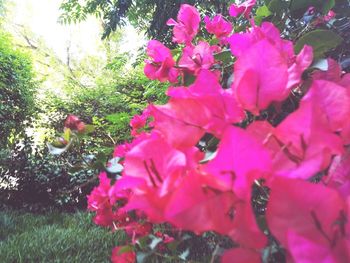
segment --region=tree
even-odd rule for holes
[[[173,1],[159,0],[86,0],[82,1],[72,0],[64,0],[61,6],[63,13],[60,20],[65,23],[78,22],[86,19],[88,15],[93,15],[102,18],[104,29],[102,39],[107,37],[120,26],[125,25],[128,21],[137,28],[146,31],[149,37],[165,41],[169,44],[171,39],[171,28],[166,25],[168,18],[175,18],[179,10],[181,4],[187,3],[192,5],[196,5],[202,10],[209,12],[227,14],[229,0],[215,1],[193,0],[177,0]]]

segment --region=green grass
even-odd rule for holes
[[[42,215],[27,213],[5,211],[0,211],[0,263],[41,262],[80,262],[84,263],[97,262],[110,262],[110,257],[113,247],[123,243],[124,236],[119,233],[112,233],[107,229],[98,227],[93,224],[91,214],[79,212],[74,214],[69,214],[53,212]]]

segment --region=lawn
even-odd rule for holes
[[[121,244],[124,238],[122,234],[116,233],[112,233],[108,230],[96,226],[91,222],[92,215],[88,213],[80,212],[72,214],[53,212],[41,215],[39,214],[23,213],[10,211],[0,211],[0,263],[41,262],[82,262],[86,263],[95,262],[110,262],[110,256],[113,247]]]

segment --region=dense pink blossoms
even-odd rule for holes
[[[168,19],[167,25],[174,26],[173,32],[174,38],[173,36],[173,41],[178,43],[182,43],[187,45],[191,45],[191,42],[198,32],[200,21],[200,16],[198,11],[192,6],[183,3],[177,17],[177,22],[173,19]]]
[[[144,72],[147,77],[151,79],[156,79],[162,82],[169,80],[171,82],[177,82],[178,72],[174,67],[175,63],[170,50],[157,40],[153,40],[148,43],[147,50],[147,55],[153,60],[145,60],[146,65],[144,69]]]
[[[216,37],[217,38],[221,40],[225,37],[229,36],[231,33],[233,28],[231,23],[226,20],[225,19],[224,17],[220,15],[217,15],[211,19],[207,16],[204,19],[207,31],[210,33],[215,35]]]
[[[256,0],[247,0],[240,4],[233,4],[230,6],[229,13],[231,16],[236,17],[240,15],[244,15],[244,17],[249,18],[249,16],[251,12],[252,9],[256,3]]]
[[[301,76],[313,61],[312,47],[305,46],[299,54],[295,54],[292,42],[281,39],[279,30],[272,23],[264,23],[260,26],[253,25],[246,32],[230,34],[232,28],[219,15],[211,21],[206,17],[207,30],[218,38],[225,36],[236,59],[233,69],[234,80],[226,89],[222,85],[222,77],[217,70],[218,61],[213,56],[226,46],[213,47],[203,41],[195,41],[200,21],[199,13],[194,7],[183,5],[176,21],[171,20],[167,23],[174,26],[174,42],[185,44],[182,55],[176,65],[170,51],[157,41],[151,41],[147,51],[152,60],[146,62],[145,74],[152,79],[175,82],[178,74],[194,76],[196,80],[191,84],[178,83],[168,89],[169,102],[164,105],[150,105],[145,114],[135,116],[131,122],[134,140],[116,148],[115,156],[123,157],[124,169],[120,177],[113,186],[105,174],[101,174],[99,186],[95,188],[89,197],[89,209],[96,212],[95,223],[116,229],[121,228],[127,230],[133,241],[151,231],[151,223],[167,222],[177,228],[192,231],[199,234],[209,230],[229,236],[238,246],[225,252],[222,257],[222,262],[261,262],[263,249],[268,245],[267,231],[263,232],[257,222],[251,203],[253,185],[262,182],[269,188],[270,196],[268,201],[266,219],[268,229],[285,250],[288,262],[350,262],[350,159],[349,155],[350,131],[350,75],[344,75],[336,61],[328,60],[328,71],[313,70],[306,82]],[[242,126],[248,115],[258,116],[269,107],[274,107],[278,113],[282,102],[292,96],[292,92],[304,93],[297,108],[274,126],[266,120],[254,120]],[[220,141],[215,153],[205,152],[198,146],[209,133]],[[241,14],[247,17],[256,1],[247,1],[242,4],[231,6],[230,13],[234,16]],[[134,251],[119,255],[117,246],[113,253],[113,260],[135,261]],[[310,183],[311,178],[323,173],[322,184]],[[152,121],[150,132],[140,131],[150,117]],[[132,211],[139,213],[136,218],[129,217]]]

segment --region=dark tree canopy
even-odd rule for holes
[[[230,1],[228,0],[209,1],[201,0],[176,0],[172,1],[164,0],[86,0],[82,1],[74,0],[64,0],[60,7],[63,12],[61,16],[61,21],[66,23],[77,22],[86,19],[87,15],[95,15],[102,19],[104,28],[103,39],[107,37],[120,26],[125,25],[127,20],[137,28],[145,30],[150,38],[158,39],[169,42],[170,38],[170,32],[171,28],[166,25],[166,21],[170,18],[176,18],[180,5],[185,3],[197,6],[201,11],[208,13],[216,13],[227,14]]]

